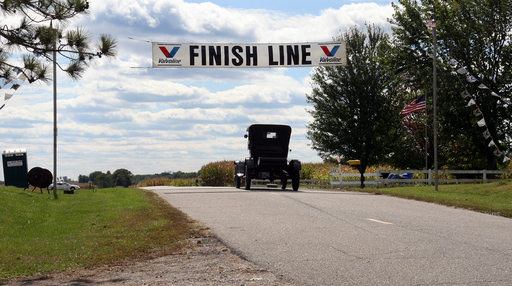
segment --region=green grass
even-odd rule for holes
[[[127,258],[135,258],[143,256],[169,254],[179,250],[183,240],[193,234],[193,228],[184,213],[172,207],[152,192],[135,189],[101,189],[96,192],[89,190],[80,190],[71,195],[59,194],[58,199],[53,199],[53,194],[43,193],[11,187],[0,187],[0,195],[2,202],[0,209],[0,282],[7,279],[30,275],[43,275],[50,272],[92,267],[120,261]]]
[[[435,203],[455,207],[512,218],[512,180],[506,180],[498,182],[483,184],[468,184],[446,185],[439,185],[437,193],[434,186],[397,187],[391,188],[367,188],[363,189],[357,188],[345,188],[349,190],[368,192],[389,195],[404,198]]]

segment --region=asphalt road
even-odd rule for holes
[[[431,204],[401,199],[385,196],[351,192],[316,190],[283,191],[279,189],[260,189],[247,191],[243,189],[202,187],[190,188],[166,187],[150,187],[150,189],[193,218],[210,227],[221,240],[243,257],[277,274],[281,274],[289,280],[310,285],[512,285],[512,219]]]

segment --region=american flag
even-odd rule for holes
[[[425,95],[424,95],[419,98],[406,105],[401,112],[402,115],[406,115],[420,110],[426,109],[426,106]]]

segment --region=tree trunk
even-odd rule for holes
[[[361,183],[360,187],[363,188],[365,187],[364,183],[365,179],[363,174],[365,173],[360,173],[361,174],[360,181]]]
[[[360,180],[361,184],[360,187],[362,188],[366,187],[365,186],[364,182],[365,180],[364,174],[367,166],[362,164],[358,166],[357,166],[361,176],[360,175]]]
[[[493,152],[494,151],[488,151],[487,154],[487,163],[486,170],[496,170],[497,168],[496,157]],[[494,174],[488,174],[487,177],[489,179],[495,179],[496,175]]]

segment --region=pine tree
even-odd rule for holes
[[[50,74],[54,50],[58,56],[59,68],[74,80],[80,79],[88,64],[95,58],[115,56],[116,40],[110,35],[102,34],[96,43],[92,43],[91,37],[85,28],[78,28],[66,31],[64,28],[69,21],[79,15],[87,14],[90,4],[85,0],[6,0],[0,2],[0,10],[5,17],[0,22],[0,78],[9,81],[16,77],[22,76],[30,83],[38,81],[47,82],[51,80]]]

